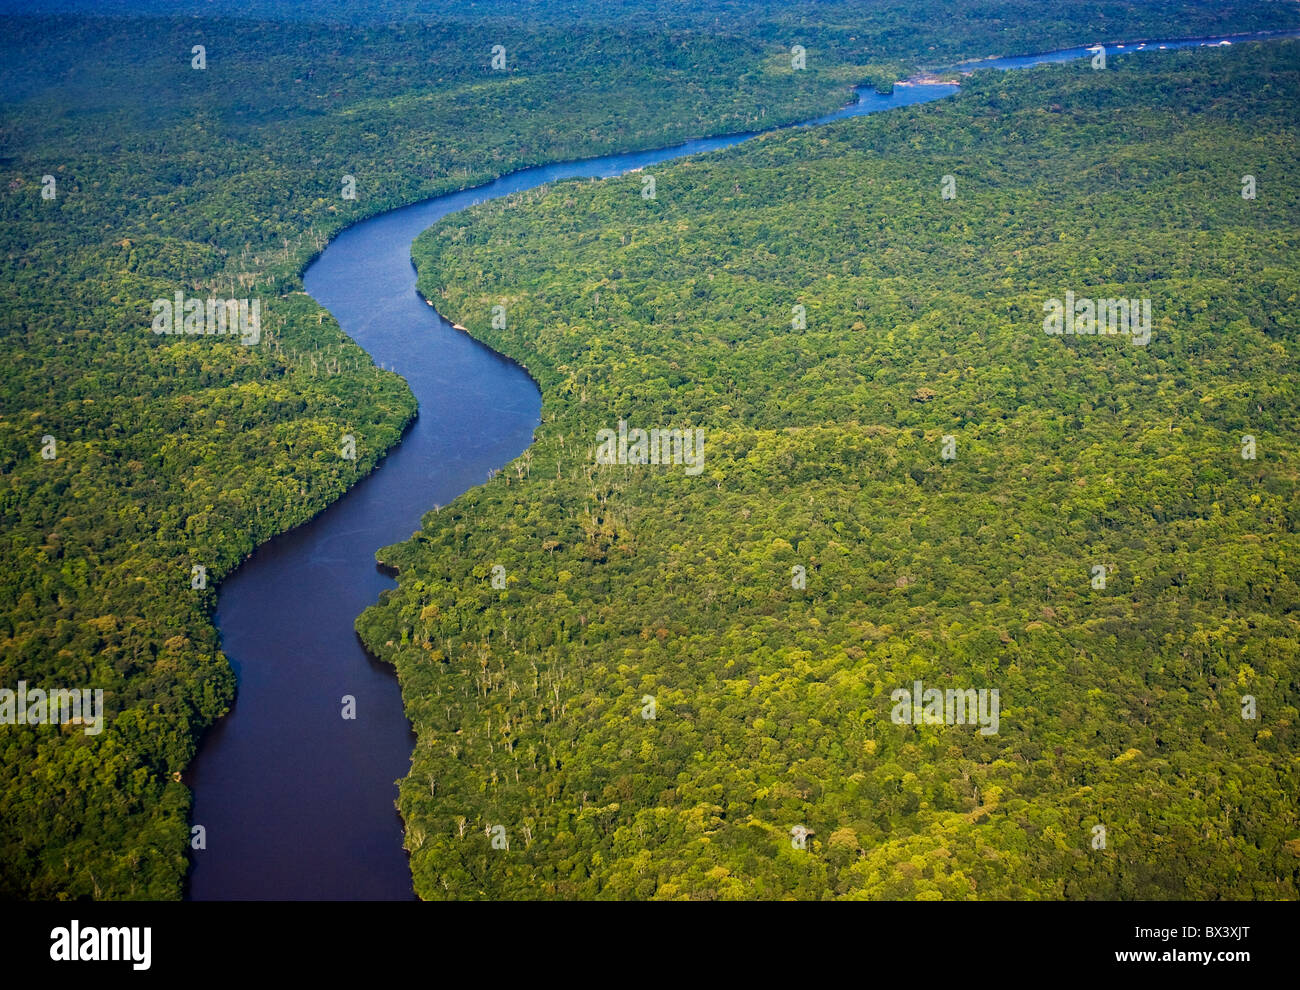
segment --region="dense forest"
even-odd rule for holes
[[[0,244],[5,382],[0,389],[0,560],[0,682],[105,688],[109,727],[99,735],[0,726],[0,894],[43,897],[178,897],[187,864],[189,791],[181,780],[199,733],[230,705],[235,683],[210,621],[216,585],[256,545],[318,512],[371,469],[416,410],[403,380],[373,364],[302,291],[299,272],[332,234],[363,216],[531,164],[798,119],[844,104],[854,68],[794,73],[782,55],[750,42],[613,31],[514,33],[505,71],[490,69],[492,37],[467,46],[464,29],[415,26],[367,29],[230,22],[15,19],[6,21],[0,59],[5,67]],[[154,335],[151,302],[185,296],[260,299],[263,331],[256,347],[228,337]],[[192,46],[206,42],[206,69],[193,69]],[[356,437],[356,459],[340,457],[342,436]],[[355,178],[355,199],[343,198],[344,175]]]
[[[955,99],[763,137],[726,151],[655,168],[656,197],[643,197],[641,176],[547,186],[451,216],[416,241],[421,290],[476,336],[525,364],[544,390],[543,422],[533,448],[486,485],[428,516],[417,538],[379,552],[401,584],[357,624],[375,652],[396,664],[419,742],[400,796],[417,891],[424,898],[1295,898],[1300,892],[1300,826],[1296,798],[1300,587],[1296,584],[1300,257],[1300,43],[1274,43],[1113,58],[1105,72],[1082,63],[970,76]],[[1000,731],[896,723],[891,692],[914,684],[1000,691]],[[1151,340],[1044,333],[1045,303],[1065,294],[1150,299]],[[597,462],[597,436],[617,425],[705,430],[704,469]]]
[[[1284,302],[1294,303],[1285,177],[1294,136],[1280,102],[1295,80],[1282,50],[1248,65],[1240,55],[1166,75],[1128,67],[1104,80],[1044,74],[1054,109],[1024,104],[1039,81],[979,80],[957,104],[806,134],[779,134],[746,150],[664,171],[652,203],[629,180],[530,196],[441,231],[422,257],[432,297],[495,346],[524,360],[545,388],[547,422],[525,463],[434,517],[417,543],[384,552],[408,571],[399,594],[362,623],[378,654],[397,663],[421,743],[402,797],[419,890],[424,896],[766,893],[819,895],[906,853],[933,868],[945,828],[981,837],[985,869],[1006,877],[1029,814],[1075,855],[1074,813],[1157,808],[1181,772],[1218,816],[1202,829],[1239,880],[1204,879],[1232,895],[1258,884],[1290,822],[1277,795],[1294,703],[1282,664],[1294,640],[1280,552],[1292,513]],[[267,19],[5,16],[0,34],[0,562],[0,688],[25,682],[106,690],[106,730],[0,725],[0,897],[174,898],[182,893],[191,798],[182,776],[202,732],[230,706],[236,684],[211,622],[216,586],[256,545],[314,515],[377,464],[416,411],[403,381],[375,365],[302,290],[301,269],[344,226],[383,210],[532,164],[804,120],[846,102],[849,84],[948,58],[1120,38],[1296,27],[1299,12],[1274,3],[1035,4],[1022,0],[925,5],[796,4],[769,18],[753,3],[631,5],[574,27],[571,2],[531,4],[528,27],[495,5],[348,4],[349,9],[432,18],[389,26],[277,21],[291,5],[271,0],[252,6]],[[1194,335],[1163,300],[1152,347],[1077,368],[1065,362],[1084,343],[1011,334],[1038,311],[1034,291],[1091,287],[1099,270],[1112,282],[1194,284]],[[951,662],[1007,665],[1003,735],[967,746],[945,733],[874,735],[875,684]],[[591,437],[621,415],[708,427],[708,469],[697,478],[590,468]],[[261,341],[151,334],[151,302],[175,294],[261,300]],[[1225,665],[1260,697],[1262,723],[1202,728],[1201,748],[1246,754],[1218,779],[1156,703],[1170,693],[1215,712]],[[510,825],[512,858],[488,861],[452,831],[492,816]],[[815,832],[804,859],[750,840],[798,813]],[[1258,462],[1207,461],[1207,435],[1225,442],[1246,421],[1261,442]],[[1226,135],[1261,179],[1259,200],[1219,203],[1207,193],[1240,173]],[[1075,572],[1100,554],[1120,563],[1108,601],[1078,590]],[[656,694],[660,714],[633,739],[611,713]],[[1105,746],[1083,736],[1110,713],[1101,735],[1145,754],[1097,771]],[[1137,585],[1142,542],[1182,547]],[[187,9],[143,2],[43,5],[106,13]],[[491,333],[479,304],[509,300],[511,334]],[[960,433],[959,460],[939,465],[931,451],[936,431]],[[1058,518],[1088,552],[1074,565],[1048,531]],[[1065,780],[1103,792],[1065,812],[1055,803]],[[498,558],[510,565],[509,591],[494,594],[477,580]],[[1098,245],[1092,222],[1142,231],[1139,239]],[[959,200],[940,206],[935,169],[958,174]],[[530,236],[515,249],[499,240],[506,211]],[[792,72],[787,35],[799,28],[808,70]],[[777,335],[796,302],[807,306],[806,331]],[[1012,676],[1036,682],[1047,697],[1026,709]],[[908,896],[892,876],[846,890]],[[1131,448],[1139,428],[1148,460],[1138,478]],[[1063,894],[1107,891],[1093,873]],[[788,590],[792,566],[807,567],[807,591]],[[1051,889],[1051,863],[1022,881]],[[356,460],[338,456],[341,435],[356,436]],[[1027,740],[1025,717],[1053,713]],[[1145,486],[1170,493],[1144,510]]]
[[[1247,0],[1228,4],[1217,0],[984,0],[953,0],[939,5],[918,0],[564,0],[276,0],[42,0],[41,10],[98,14],[217,15],[364,25],[411,19],[469,26],[471,30],[513,30],[520,24],[566,30],[574,26],[613,26],[638,30],[724,33],[785,47],[795,43],[814,46],[832,55],[836,62],[919,57],[946,59],[1047,51],[1086,43],[1216,35],[1295,28],[1298,15],[1288,0]],[[0,12],[31,10],[34,0],[0,0]]]

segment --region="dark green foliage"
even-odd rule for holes
[[[201,731],[230,705],[235,683],[209,620],[217,582],[259,543],[311,517],[372,468],[415,410],[401,379],[376,367],[302,291],[298,273],[331,234],[366,215],[537,162],[675,141],[825,112],[845,102],[853,69],[795,74],[757,43],[698,40],[627,32],[516,32],[510,73],[489,72],[490,43],[470,43],[464,26],[369,30],[225,22],[7,19],[0,50],[6,81],[0,166],[0,303],[4,380],[0,395],[0,561],[0,685],[105,688],[110,727],[94,738],[70,728],[0,726],[0,896],[178,897],[186,865],[189,793],[180,780]],[[262,299],[263,342],[248,348],[229,338],[160,336],[150,332],[151,302],[180,290],[187,295]],[[190,68],[190,47],[206,42],[208,69]],[[207,590],[190,590],[192,565],[207,567]],[[357,460],[340,458],[341,437],[356,436]],[[356,201],[339,196],[345,173],[357,177]],[[57,460],[39,456],[44,435],[56,437]],[[53,202],[39,195],[46,173],[58,180]]]
[[[638,177],[556,185],[452,216],[416,242],[422,290],[450,316],[530,369],[544,390],[543,424],[531,450],[494,480],[427,518],[420,535],[379,555],[401,569],[400,590],[358,620],[364,638],[397,665],[419,742],[401,797],[417,890],[423,897],[1296,898],[1300,829],[1295,798],[1298,640],[1297,528],[1300,169],[1300,44],[1289,42],[1113,60],[1105,73],[1081,64],[971,77],[954,100],[762,138],[729,151],[656,168],[657,199],[643,200]],[[1152,298],[1155,334],[1146,348],[1122,338],[1046,336],[1042,303],[1067,291]],[[634,427],[705,427],[705,469],[595,465],[595,433],[623,418]],[[1001,730],[893,724],[890,692],[920,679],[931,686],[999,689]],[[492,849],[486,827],[506,826],[510,850]],[[491,328],[490,306],[508,306],[508,330]],[[792,849],[789,829],[812,828],[807,850]],[[1259,199],[1242,199],[1241,175],[1257,176]],[[957,176],[957,200],[940,198],[942,175]],[[1258,437],[1258,459],[1240,457],[1242,435]],[[943,435],[957,437],[957,460],[940,459]],[[792,305],[807,307],[807,330],[791,329]],[[1259,719],[1241,718],[1243,694],[1257,698]],[[492,565],[507,568],[507,590],[491,589]],[[1096,563],[1110,571],[1104,590],[1089,584]],[[792,588],[793,566],[807,568],[807,590]],[[1107,828],[1106,849],[1091,848],[1096,824]]]
[[[1221,4],[1060,4],[1050,12],[1012,0],[951,5],[946,20],[932,18],[929,5],[896,4],[869,14],[851,5],[791,6],[773,22],[755,17],[756,5],[657,5],[648,21],[643,9],[611,12],[605,23],[571,26],[577,6],[558,3],[531,8],[528,27],[514,13],[504,21],[498,7],[483,13],[488,21],[358,29],[306,24],[257,23],[210,19],[4,18],[0,39],[4,86],[0,125],[0,329],[4,376],[0,392],[0,555],[6,576],[0,583],[0,688],[25,679],[33,684],[105,687],[110,726],[98,737],[67,729],[0,726],[0,897],[176,897],[184,874],[190,792],[178,778],[192,756],[199,733],[229,706],[234,682],[210,622],[215,586],[254,546],[318,512],[377,463],[413,412],[411,397],[400,379],[375,367],[301,291],[300,270],[338,229],[380,210],[481,181],[526,164],[675,142],[699,134],[754,128],[813,116],[846,102],[849,84],[865,78],[882,85],[916,60],[1067,44],[1103,38],[1293,26],[1295,10],[1275,4],[1237,5],[1227,23]],[[795,202],[776,200],[756,231],[732,227],[735,238],[759,236],[756,250],[737,239],[735,269],[748,277],[710,290],[691,268],[707,263],[707,255],[678,259],[689,282],[631,288],[651,259],[649,234],[641,231],[613,270],[595,276],[618,288],[582,319],[611,320],[622,329],[593,339],[586,324],[566,342],[539,337],[530,361],[548,387],[548,417],[562,400],[583,425],[577,400],[585,388],[604,405],[620,401],[628,412],[697,415],[723,397],[722,420],[708,419],[711,431],[742,414],[764,429],[766,449],[743,431],[710,447],[710,468],[734,458],[752,459],[753,486],[835,482],[855,487],[884,444],[906,444],[893,429],[931,430],[960,408],[982,413],[1018,388],[1010,354],[999,382],[966,383],[977,392],[963,397],[948,383],[924,409],[913,409],[898,391],[917,377],[915,344],[900,340],[895,365],[876,388],[842,359],[828,363],[824,352],[845,342],[828,338],[795,361],[787,355],[757,377],[751,357],[737,366],[732,348],[760,346],[754,327],[711,308],[753,294],[746,304],[764,321],[779,318],[785,291],[827,259],[804,251],[844,250],[824,229],[793,239],[783,230]],[[713,629],[721,601],[665,598],[675,585],[661,584],[650,601],[629,593],[625,612],[603,603],[625,593],[635,551],[644,555],[655,541],[654,529],[702,510],[687,499],[668,504],[662,522],[640,518],[621,506],[636,499],[633,479],[594,478],[591,500],[573,477],[562,478],[561,504],[527,504],[509,524],[525,534],[555,533],[555,545],[540,543],[547,567],[529,573],[547,617],[536,620],[526,650],[543,661],[541,679],[569,686],[577,666],[563,672],[554,661],[583,639],[609,644],[631,636],[631,646],[685,656],[678,641],[696,622]],[[692,810],[684,817],[673,810],[680,801],[697,810],[720,799],[724,782],[700,778],[706,801],[664,774],[690,775],[686,749],[723,741],[717,730],[699,739],[664,722],[655,725],[672,733],[669,759],[639,759],[605,780],[580,784],[601,800],[590,810],[576,783],[553,791],[578,810],[566,828],[550,835],[546,883],[502,885],[472,853],[433,880],[429,859],[416,855],[423,893],[522,890],[534,895],[598,888],[642,897],[671,892],[645,874],[615,882],[599,872],[581,880],[595,849],[609,862],[609,829],[623,826],[609,804],[641,802],[619,795],[663,794],[663,813],[646,803],[634,827],[673,843],[712,829],[719,812]],[[755,574],[786,567],[791,553],[822,555],[826,574],[834,576],[838,550],[827,542],[824,527],[837,522],[859,535],[871,517],[850,488],[834,518],[801,504],[797,515],[779,502],[755,502],[754,533],[789,528],[791,548],[765,551],[773,556],[733,589],[755,601],[726,620],[749,626],[736,642],[762,664],[761,623],[748,622],[754,609],[795,609],[795,602],[770,602],[752,589]],[[188,295],[261,298],[265,340],[255,348],[220,339],[159,337],[149,333],[150,301],[181,290]],[[834,846],[825,868],[793,857],[783,836],[752,842],[771,831],[764,813],[745,829],[718,837],[739,877],[761,878],[763,862],[781,873],[765,890],[814,896],[854,852],[819,826],[817,840]],[[917,815],[920,804],[962,809],[970,803],[968,785],[941,780],[943,770],[920,770],[928,791],[909,778],[905,786],[855,783],[872,801],[884,785],[883,807]],[[685,566],[697,569],[691,585],[736,563],[714,545],[744,547],[750,535],[719,529],[690,538],[635,581]],[[859,403],[862,424],[889,423],[884,434],[865,424],[853,456],[845,455],[843,431],[794,413],[805,385],[809,394]],[[468,644],[500,633],[505,603],[488,599],[463,603],[464,581],[456,580],[455,646],[447,638],[446,655],[461,657]],[[874,330],[912,313],[929,290],[902,274],[872,283],[883,294],[860,316]],[[1239,548],[1218,570],[1189,554],[1188,566],[1211,571],[1234,608],[1243,608],[1258,595],[1273,594],[1275,610],[1291,602],[1286,582],[1243,584],[1232,569],[1249,565]],[[628,344],[652,321],[681,330],[699,317],[702,323],[691,360],[641,354]],[[1285,635],[1208,626],[1198,661],[1237,640],[1272,644],[1251,662],[1262,677],[1289,642]],[[1202,421],[1228,430],[1245,413],[1254,395],[1223,384],[1196,409]],[[763,799],[793,813],[804,808],[802,794],[825,769],[814,765]],[[1200,466],[1193,476],[1178,462],[1167,466],[1171,483],[1191,478],[1217,492],[1233,478],[1231,460],[1220,466]],[[907,450],[905,485],[936,491],[944,478],[919,450]],[[1260,491],[1291,525],[1295,502],[1277,470],[1261,473]],[[775,175],[787,174],[792,196],[796,186],[784,163],[807,159],[819,136],[792,154],[784,135],[765,146]],[[1231,280],[1243,330],[1263,332],[1258,297]],[[1154,511],[1158,523],[1191,519],[1201,502],[1170,495]],[[547,737],[546,746],[571,738],[575,712],[565,694],[544,717],[565,728]],[[794,700],[769,735],[786,747],[788,731],[813,731],[796,713],[813,710]],[[736,674],[711,658],[717,642],[700,640],[699,684]],[[1076,508],[1086,524],[1099,517],[1116,527],[1125,503],[1112,494],[1106,503]],[[386,16],[420,11],[410,4],[349,4],[344,13]],[[1186,362],[1166,401],[1175,403],[1205,380]],[[408,699],[423,725],[429,725],[441,685],[428,680],[429,695]],[[797,637],[812,663],[825,653],[826,630],[807,629]],[[790,73],[787,48],[793,39],[810,46],[808,72]],[[1077,401],[1045,435],[1061,436],[1087,419]],[[487,70],[490,47],[501,40],[509,45],[510,69],[502,74]],[[739,525],[753,492],[736,487],[726,525]],[[904,245],[869,247],[884,270],[899,264]],[[475,268],[460,288],[479,296],[500,282],[490,271],[482,284]],[[879,473],[877,497],[883,500],[901,476],[893,464]],[[855,575],[836,595],[885,594]],[[634,195],[625,204],[629,234],[647,219]],[[197,562],[207,567],[208,589],[190,590],[190,567]],[[357,461],[338,457],[341,434],[357,436]],[[338,195],[343,174],[357,176],[358,198],[349,202]],[[515,495],[499,482],[463,504]],[[55,436],[60,456],[52,462],[40,459],[41,437]],[[56,176],[59,194],[52,203],[40,197],[41,176]],[[533,457],[556,460],[549,424]],[[207,45],[208,69],[190,69],[190,47]],[[675,670],[676,658],[657,677],[686,686],[698,683]],[[285,4],[271,1],[254,8],[269,17],[297,13]],[[574,300],[559,295],[543,306],[536,296],[538,320],[547,305],[566,313]],[[609,683],[633,703],[639,695],[619,674]],[[161,9],[157,4],[97,5],[95,11]],[[844,312],[845,299],[823,293],[825,313]],[[495,786],[471,775],[464,782],[466,796]],[[679,883],[679,891],[698,896],[709,884],[697,879]],[[553,590],[562,570],[574,599],[561,601]],[[671,704],[722,705],[726,698],[690,699],[684,694]],[[1262,560],[1275,549],[1263,540],[1244,547]],[[1286,281],[1269,275],[1260,284],[1284,293],[1293,291]],[[745,31],[744,37],[711,37],[688,29],[718,30]],[[996,530],[989,530],[989,567],[999,562]],[[1274,267],[1285,272],[1292,259],[1276,244]],[[1256,362],[1276,361],[1275,353],[1254,348],[1249,355]],[[595,236],[598,227],[581,213],[577,230]],[[1274,725],[1274,751],[1284,752],[1287,736]],[[866,821],[857,826],[864,844],[877,834]],[[487,549],[476,530],[473,567]],[[721,198],[732,224],[745,213]],[[884,143],[889,131],[874,125],[865,132]],[[891,578],[880,563],[874,580],[883,587]],[[1275,208],[1265,196],[1254,208],[1261,214]],[[1034,402],[1033,382],[1025,384],[1022,402]],[[810,424],[806,432],[790,437],[780,430]],[[970,580],[978,580],[986,565],[970,565]],[[658,206],[681,211],[685,204],[665,199]],[[1265,457],[1283,457],[1275,438]],[[1285,409],[1282,392],[1265,408]],[[379,626],[390,620],[378,612],[366,620]],[[652,360],[654,376],[644,380],[644,360]],[[761,390],[791,392],[779,402]],[[633,359],[626,372],[607,362]],[[393,610],[410,608],[405,597],[394,599]],[[923,592],[888,592],[890,601]],[[564,750],[537,759],[569,760]],[[549,276],[548,268],[532,270],[539,283]],[[710,353],[718,333],[729,343]],[[663,612],[637,619],[639,607]],[[476,811],[463,796],[454,808]],[[773,465],[790,478],[772,481]],[[833,390],[820,379],[824,374],[839,382]],[[1199,352],[1213,356],[1212,336]],[[775,638],[773,651],[794,648]],[[621,234],[600,233],[611,246]],[[499,343],[520,354],[519,341]],[[820,180],[826,188],[836,183],[827,172]],[[809,270],[787,263],[802,256]],[[445,4],[437,12],[466,13]],[[821,623],[833,622],[823,603]],[[422,825],[412,817],[412,840]],[[608,766],[626,759],[619,749]],[[685,232],[658,230],[657,238]],[[1093,394],[1069,381],[1080,396]],[[809,445],[806,456],[790,443]],[[683,554],[702,558],[683,565]],[[1224,512],[1241,511],[1228,500]],[[879,812],[883,824],[895,811]],[[1186,95],[1176,79],[1167,84]],[[808,34],[791,39],[794,27]]]
[[[1293,28],[1300,17],[1287,0],[1075,0],[949,0],[941,5],[923,0],[580,0],[383,0],[123,0],[46,0],[43,9],[103,14],[214,15],[330,21],[363,25],[405,20],[468,21],[474,26],[509,33],[524,25],[571,30],[575,25],[735,34],[786,47],[795,43],[823,48],[836,62],[932,56],[942,59],[1052,50],[1084,43],[1214,35]],[[0,0],[0,10],[30,8],[30,0]]]

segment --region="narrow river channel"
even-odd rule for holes
[[[392,669],[369,659],[353,629],[354,619],[394,582],[375,567],[375,550],[410,536],[433,505],[445,505],[515,458],[529,445],[540,414],[541,394],[523,369],[453,327],[417,296],[410,248],[415,237],[439,219],[483,201],[568,178],[609,177],[672,159],[731,146],[754,136],[745,134],[698,140],[666,148],[526,169],[475,189],[449,194],[372,218],[342,232],[304,273],[305,288],[377,362],[404,375],[419,402],[418,418],[375,471],[317,518],[261,546],[220,588],[215,622],[238,679],[238,698],[230,714],[207,733],[186,778],[194,790],[193,822],[205,826],[207,849],[193,853],[188,895],[193,899],[411,899],[414,895],[395,801],[398,781],[408,770],[413,739]],[[800,126],[812,126],[948,96],[958,88],[947,84],[900,85],[887,97],[863,87],[855,104]],[[1090,48],[970,62],[961,68],[1011,69],[1092,56]],[[1106,55],[1224,43],[1224,38],[1111,46]],[[342,696],[356,698],[356,720],[340,718]]]

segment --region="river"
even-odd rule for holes
[[[487,200],[566,178],[605,178],[680,157],[729,147],[755,135],[742,134],[691,141],[677,146],[530,168],[470,190],[448,194],[366,220],[340,233],[304,272],[304,287],[375,360],[404,376],[419,402],[419,416],[374,472],[313,520],[260,546],[220,587],[215,620],[239,683],[233,710],[207,733],[186,778],[195,793],[192,821],[205,827],[206,849],[193,853],[187,896],[197,900],[278,899],[412,899],[414,895],[396,806],[397,780],[407,773],[414,741],[392,668],[371,660],[353,630],[354,619],[394,582],[375,565],[376,549],[409,537],[432,506],[446,504],[516,457],[529,445],[539,420],[541,394],[523,369],[453,327],[417,296],[410,248],[415,237],[442,217]],[[855,104],[798,126],[809,126],[937,99],[957,91],[953,84],[899,85],[888,97],[859,87]],[[1011,69],[1092,56],[1089,48],[985,60],[959,67]],[[1147,42],[1142,51],[1216,44],[1226,39]],[[356,719],[341,718],[342,696],[355,697]],[[1140,50],[1134,43],[1107,48],[1108,57]]]

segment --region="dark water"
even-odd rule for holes
[[[205,826],[207,849],[193,853],[189,895],[194,899],[408,899],[414,896],[395,803],[398,779],[408,772],[413,740],[392,669],[370,660],[353,631],[353,619],[394,583],[377,570],[373,554],[380,547],[409,537],[434,504],[445,505],[524,451],[539,420],[540,394],[526,372],[454,328],[416,295],[410,252],[413,238],[437,220],[476,203],[560,179],[611,176],[679,157],[735,145],[752,134],[696,140],[675,147],[528,169],[480,187],[377,216],[339,234],[304,274],[305,288],[376,361],[404,375],[419,402],[419,417],[377,470],[314,520],[263,545],[220,587],[216,622],[238,678],[238,699],[231,713],[207,734],[187,777],[194,791],[193,823]],[[956,91],[955,85],[901,85],[889,97],[860,89],[858,102],[805,126],[937,99]],[[1083,49],[970,63],[969,68],[1013,68],[1090,56]],[[342,696],[356,698],[356,720],[341,718]],[[1151,42],[1145,50],[1196,46],[1198,42]]]

